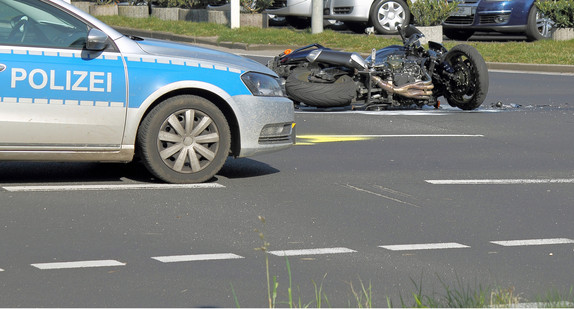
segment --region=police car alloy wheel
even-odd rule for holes
[[[187,95],[181,95],[166,100],[158,105],[144,118],[138,133],[138,146],[145,165],[155,176],[167,182],[174,183],[197,183],[209,180],[220,170],[229,154],[230,144],[230,130],[224,115],[213,103],[199,96]]]

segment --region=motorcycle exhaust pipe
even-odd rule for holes
[[[375,83],[377,85],[388,93],[393,94],[397,94],[409,98],[417,99],[426,100],[430,99],[432,95],[432,90],[434,87],[431,80],[427,81],[422,81],[406,84],[402,86],[398,87],[393,85],[392,82],[383,81],[380,77],[376,76],[372,76],[372,79]]]
[[[319,62],[343,66],[351,68],[360,70],[364,70],[368,69],[368,65],[364,59],[357,53],[343,52],[324,49],[319,49],[311,51],[306,57],[310,63]]]

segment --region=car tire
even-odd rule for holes
[[[410,22],[410,11],[405,1],[401,0],[376,0],[371,8],[370,15],[370,22],[378,33],[383,34],[398,34],[398,26],[407,26]]]
[[[443,34],[448,38],[452,40],[461,41],[467,41],[474,33],[474,31],[463,30],[451,29],[443,29]]]
[[[229,154],[231,137],[229,126],[225,117],[219,108],[205,98],[192,95],[181,95],[165,100],[151,110],[143,120],[138,131],[137,140],[137,147],[144,164],[153,175],[168,183],[197,183],[204,182],[212,178],[222,167]]]
[[[533,41],[551,38],[552,34],[555,29],[554,27],[554,23],[551,19],[544,16],[538,9],[534,4],[529,13],[527,23],[526,35],[529,41]]]

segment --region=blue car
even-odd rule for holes
[[[472,36],[476,31],[485,32],[493,32],[524,34],[530,40],[534,41],[551,37],[554,27],[554,22],[550,19],[545,17],[540,13],[535,5],[535,0],[462,0],[458,7],[458,10],[449,17],[443,24],[443,32],[448,38],[456,40],[466,40]]]
[[[173,183],[193,183],[208,181],[218,172],[229,156],[243,157],[286,149],[293,145],[293,103],[285,96],[276,74],[262,64],[239,56],[194,46],[123,35],[90,15],[61,0],[0,0],[0,160],[129,162],[138,156],[152,174],[163,181]]]

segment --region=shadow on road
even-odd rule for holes
[[[164,183],[150,174],[142,163],[135,162],[129,163],[101,163],[79,162],[10,162],[0,162],[0,184],[27,183],[25,184],[59,183],[128,182],[155,183]],[[248,178],[273,174],[280,171],[264,163],[247,158],[235,159],[229,158],[224,166],[217,175],[232,179]],[[210,182],[217,181],[217,176],[209,181]]]

